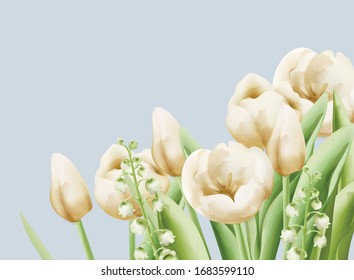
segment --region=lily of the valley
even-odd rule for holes
[[[121,175],[123,174],[122,165],[127,167],[130,171],[131,167],[127,165],[127,160],[128,154],[126,150],[123,146],[117,144],[113,144],[106,151],[101,158],[100,165],[96,173],[95,180],[95,198],[100,207],[109,215],[118,219],[129,220],[141,216],[141,210],[138,204],[132,195],[129,189],[121,185],[117,187],[117,179],[122,178]],[[152,200],[154,196],[147,191],[145,187],[145,181],[152,178],[158,182],[161,192],[166,193],[169,186],[169,179],[167,175],[160,172],[153,160],[151,154],[151,150],[146,149],[134,156],[140,159],[140,164],[144,167],[145,171],[142,178],[137,173],[137,180],[143,180],[139,185],[139,190],[143,198],[146,198]],[[131,206],[128,207],[124,202],[128,200]],[[119,183],[124,184],[124,179]]]
[[[319,230],[324,230],[329,228],[330,222],[329,218],[326,214],[320,213],[319,213],[315,215],[314,220],[314,224],[317,228]]]

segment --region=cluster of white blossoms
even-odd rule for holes
[[[305,187],[299,189],[294,197],[294,201],[286,206],[286,215],[292,218],[299,216],[299,204],[303,204],[305,211],[303,224],[296,224],[296,223],[286,226],[281,233],[281,238],[284,243],[291,244],[291,248],[286,252],[286,258],[290,260],[298,260],[307,258],[307,254],[303,247],[312,232],[316,235],[313,237],[313,246],[322,249],[327,243],[327,239],[325,235],[326,229],[328,229],[330,222],[329,218],[326,214],[321,213],[322,203],[319,198],[320,192],[312,186],[321,179],[321,174],[317,171],[310,175],[308,168],[306,166],[302,169],[309,178],[309,186]],[[299,235],[301,238],[301,242],[295,243]],[[313,223],[314,229],[311,229],[310,220]]]

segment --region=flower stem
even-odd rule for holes
[[[320,258],[321,252],[321,248],[320,248],[317,246],[313,248],[311,256],[311,258],[309,259],[314,260],[319,260]]]
[[[79,234],[83,246],[88,260],[94,260],[94,256],[91,249],[88,238],[87,237],[83,224],[81,220],[79,220],[76,224]]]
[[[241,255],[241,256],[243,260],[247,260],[248,258],[248,254],[245,246],[245,242],[244,240],[242,231],[241,226],[240,224],[234,224],[234,228],[237,241],[238,245]]]
[[[290,203],[290,199],[289,182],[289,176],[282,176],[283,192],[283,228],[285,228],[288,226],[289,220],[288,216],[286,214],[286,210],[285,212],[286,206]]]
[[[307,228],[308,216],[311,199],[310,200],[311,195],[308,191],[307,193],[305,205],[304,221],[303,228],[302,249],[306,252],[306,246]]]
[[[132,172],[133,182],[136,189],[137,196],[139,196],[136,199],[141,209],[142,214],[146,221],[149,221],[148,217],[144,208],[144,203],[139,190],[139,184],[136,176],[135,167],[133,163],[131,150],[130,149],[126,147],[126,148],[128,152],[129,161]],[[150,245],[154,253],[154,257],[156,253],[156,249],[152,236],[153,230],[151,230],[151,223],[149,222],[147,228],[146,226],[148,236],[149,238]]]
[[[132,220],[130,220],[129,223],[128,228],[129,226],[129,252],[130,260],[134,260],[135,259],[134,257],[134,253],[136,245],[135,234],[131,232],[130,226],[132,222]]]

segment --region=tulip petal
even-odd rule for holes
[[[271,137],[266,147],[266,151],[272,163],[274,169],[282,176],[286,176],[301,169],[304,164],[305,158],[305,142],[300,123],[296,114],[289,106],[285,105],[280,111]]]
[[[230,100],[229,103],[229,107],[235,104],[237,104],[242,100],[246,98],[255,98],[262,94],[265,91],[271,89],[271,85],[267,80],[257,74],[251,73],[247,75],[238,83],[233,96]]]
[[[180,140],[179,135],[180,126],[176,120],[169,112],[162,108],[155,108],[153,111],[153,133],[152,156],[154,160],[157,165],[163,172],[168,174],[172,176],[180,176],[185,159],[182,148],[180,144]]]
[[[192,153],[187,159],[183,168],[182,175],[182,186],[185,197],[192,207],[202,215],[213,221],[230,224],[243,222],[254,216],[258,211],[262,203],[271,192],[273,183],[273,170],[270,161],[260,149],[255,147],[249,149],[238,143],[234,142],[230,142],[228,146],[221,144],[217,145],[212,151],[206,150],[198,150]]]
[[[264,145],[260,136],[257,129],[254,118],[250,114],[247,110],[237,105],[232,105],[234,106],[229,106],[229,108],[226,119],[226,125],[228,130],[235,140],[240,141],[238,142],[243,143],[247,146],[250,147],[254,146],[263,147]]]

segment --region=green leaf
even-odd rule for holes
[[[181,127],[180,130],[180,141],[183,152],[186,158],[194,151],[202,148],[200,146],[198,143],[185,128]]]
[[[350,124],[350,121],[348,113],[344,106],[341,99],[338,94],[334,92],[333,95],[333,132],[337,130]]]
[[[351,226],[353,222],[354,216],[354,182],[353,182],[347,186],[340,191],[336,196],[333,215],[332,228],[331,246],[329,254],[329,259],[338,259],[338,252],[339,246],[342,240],[347,237],[352,235],[353,233]],[[348,255],[346,256],[341,253],[341,258],[347,259]],[[348,248],[344,248],[348,253]]]
[[[321,180],[313,184],[313,187],[320,191],[320,200],[325,201],[328,195],[330,179],[338,164],[342,158],[346,156],[347,151],[354,133],[354,127],[352,124],[336,131],[321,144],[310,158],[306,164],[309,169],[310,174],[318,170],[322,175]],[[297,190],[309,185],[309,178],[303,171],[297,185]],[[304,208],[299,208],[299,217],[292,217],[290,223],[293,224],[302,224],[304,216]],[[296,192],[293,201],[298,199]]]
[[[240,252],[237,248],[237,241],[235,236],[228,226],[225,225],[220,223],[212,222],[211,223],[212,227],[220,252],[221,256],[223,260],[241,260]]]
[[[251,259],[255,260],[259,259],[260,251],[260,245],[258,231],[258,227],[256,217],[254,217],[249,220],[245,222],[248,247],[250,251],[251,256]]]
[[[172,231],[175,236],[175,242],[168,246],[176,252],[179,259],[184,260],[205,260],[209,259],[207,250],[204,245],[203,241],[196,227],[191,220],[187,217],[182,209],[171,199],[167,196],[159,193],[159,197],[163,200],[165,204],[165,208],[161,213],[162,222],[164,228]]]
[[[41,241],[31,226],[22,213],[20,213],[22,223],[28,236],[30,239],[33,245],[42,259],[45,260],[52,260],[53,258]]]
[[[183,196],[180,187],[179,178],[177,177],[173,177],[170,181],[170,185],[169,190],[167,194],[170,198],[178,204],[179,204]]]
[[[328,94],[323,94],[317,101],[304,116],[301,123],[302,128],[306,145],[306,160],[308,160],[314,151],[314,147],[317,136],[322,126],[324,118],[326,113],[328,101]]]
[[[280,234],[282,227],[283,212],[282,207],[282,193],[280,193],[273,201],[269,207],[264,219],[261,238],[261,250],[260,259],[265,260],[270,260],[275,259],[277,252],[280,240]]]

